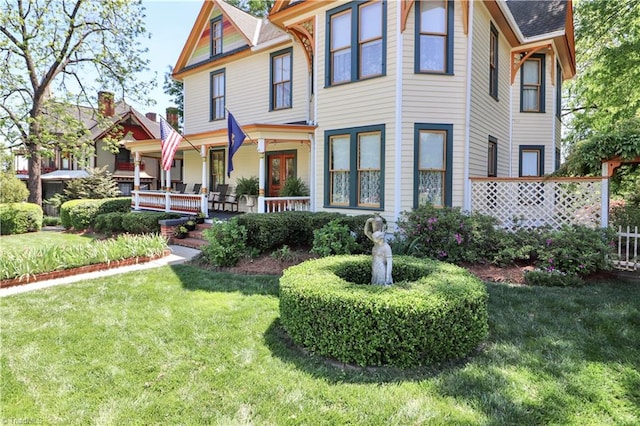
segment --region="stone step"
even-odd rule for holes
[[[190,236],[184,239],[172,238],[172,244],[180,246],[188,247],[197,249],[201,249],[201,247],[209,243],[203,239],[193,238]]]

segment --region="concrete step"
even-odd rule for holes
[[[202,245],[203,246],[209,243],[202,239],[197,238],[193,238],[190,236],[183,239],[173,238],[171,242],[174,246],[175,245],[197,249],[201,249]]]

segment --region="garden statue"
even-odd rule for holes
[[[371,284],[382,285],[390,285],[393,283],[392,276],[392,253],[391,248],[385,240],[385,234],[382,228],[382,219],[377,213],[374,218],[370,218],[365,222],[364,233],[374,244],[372,251],[372,273]]]

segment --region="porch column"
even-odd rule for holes
[[[258,141],[259,165],[259,185],[258,208],[258,213],[264,213],[265,211],[265,175],[265,147],[266,147],[264,138],[260,138]]]
[[[207,185],[207,150],[203,144],[200,149],[200,152],[202,160],[202,169],[200,197],[201,197],[201,212],[208,218],[208,201],[206,195],[208,194]]]
[[[134,156],[134,190],[133,194],[134,200],[134,210],[140,210],[139,205],[140,178],[140,153],[135,151]]]
[[[166,192],[170,192],[171,190],[171,171],[170,169],[166,171],[165,178],[165,185],[166,183],[165,190]]]
[[[609,200],[609,176],[608,163],[604,162],[602,165],[602,172],[601,195],[601,227],[604,228],[608,227]]]

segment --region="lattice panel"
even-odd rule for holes
[[[498,219],[501,226],[507,228],[515,226],[534,228],[547,225],[556,228],[566,224],[579,224],[596,227],[600,225],[601,193],[601,180],[559,180],[501,179],[491,180],[483,179],[481,180],[472,180],[472,211],[483,214],[490,215]]]

